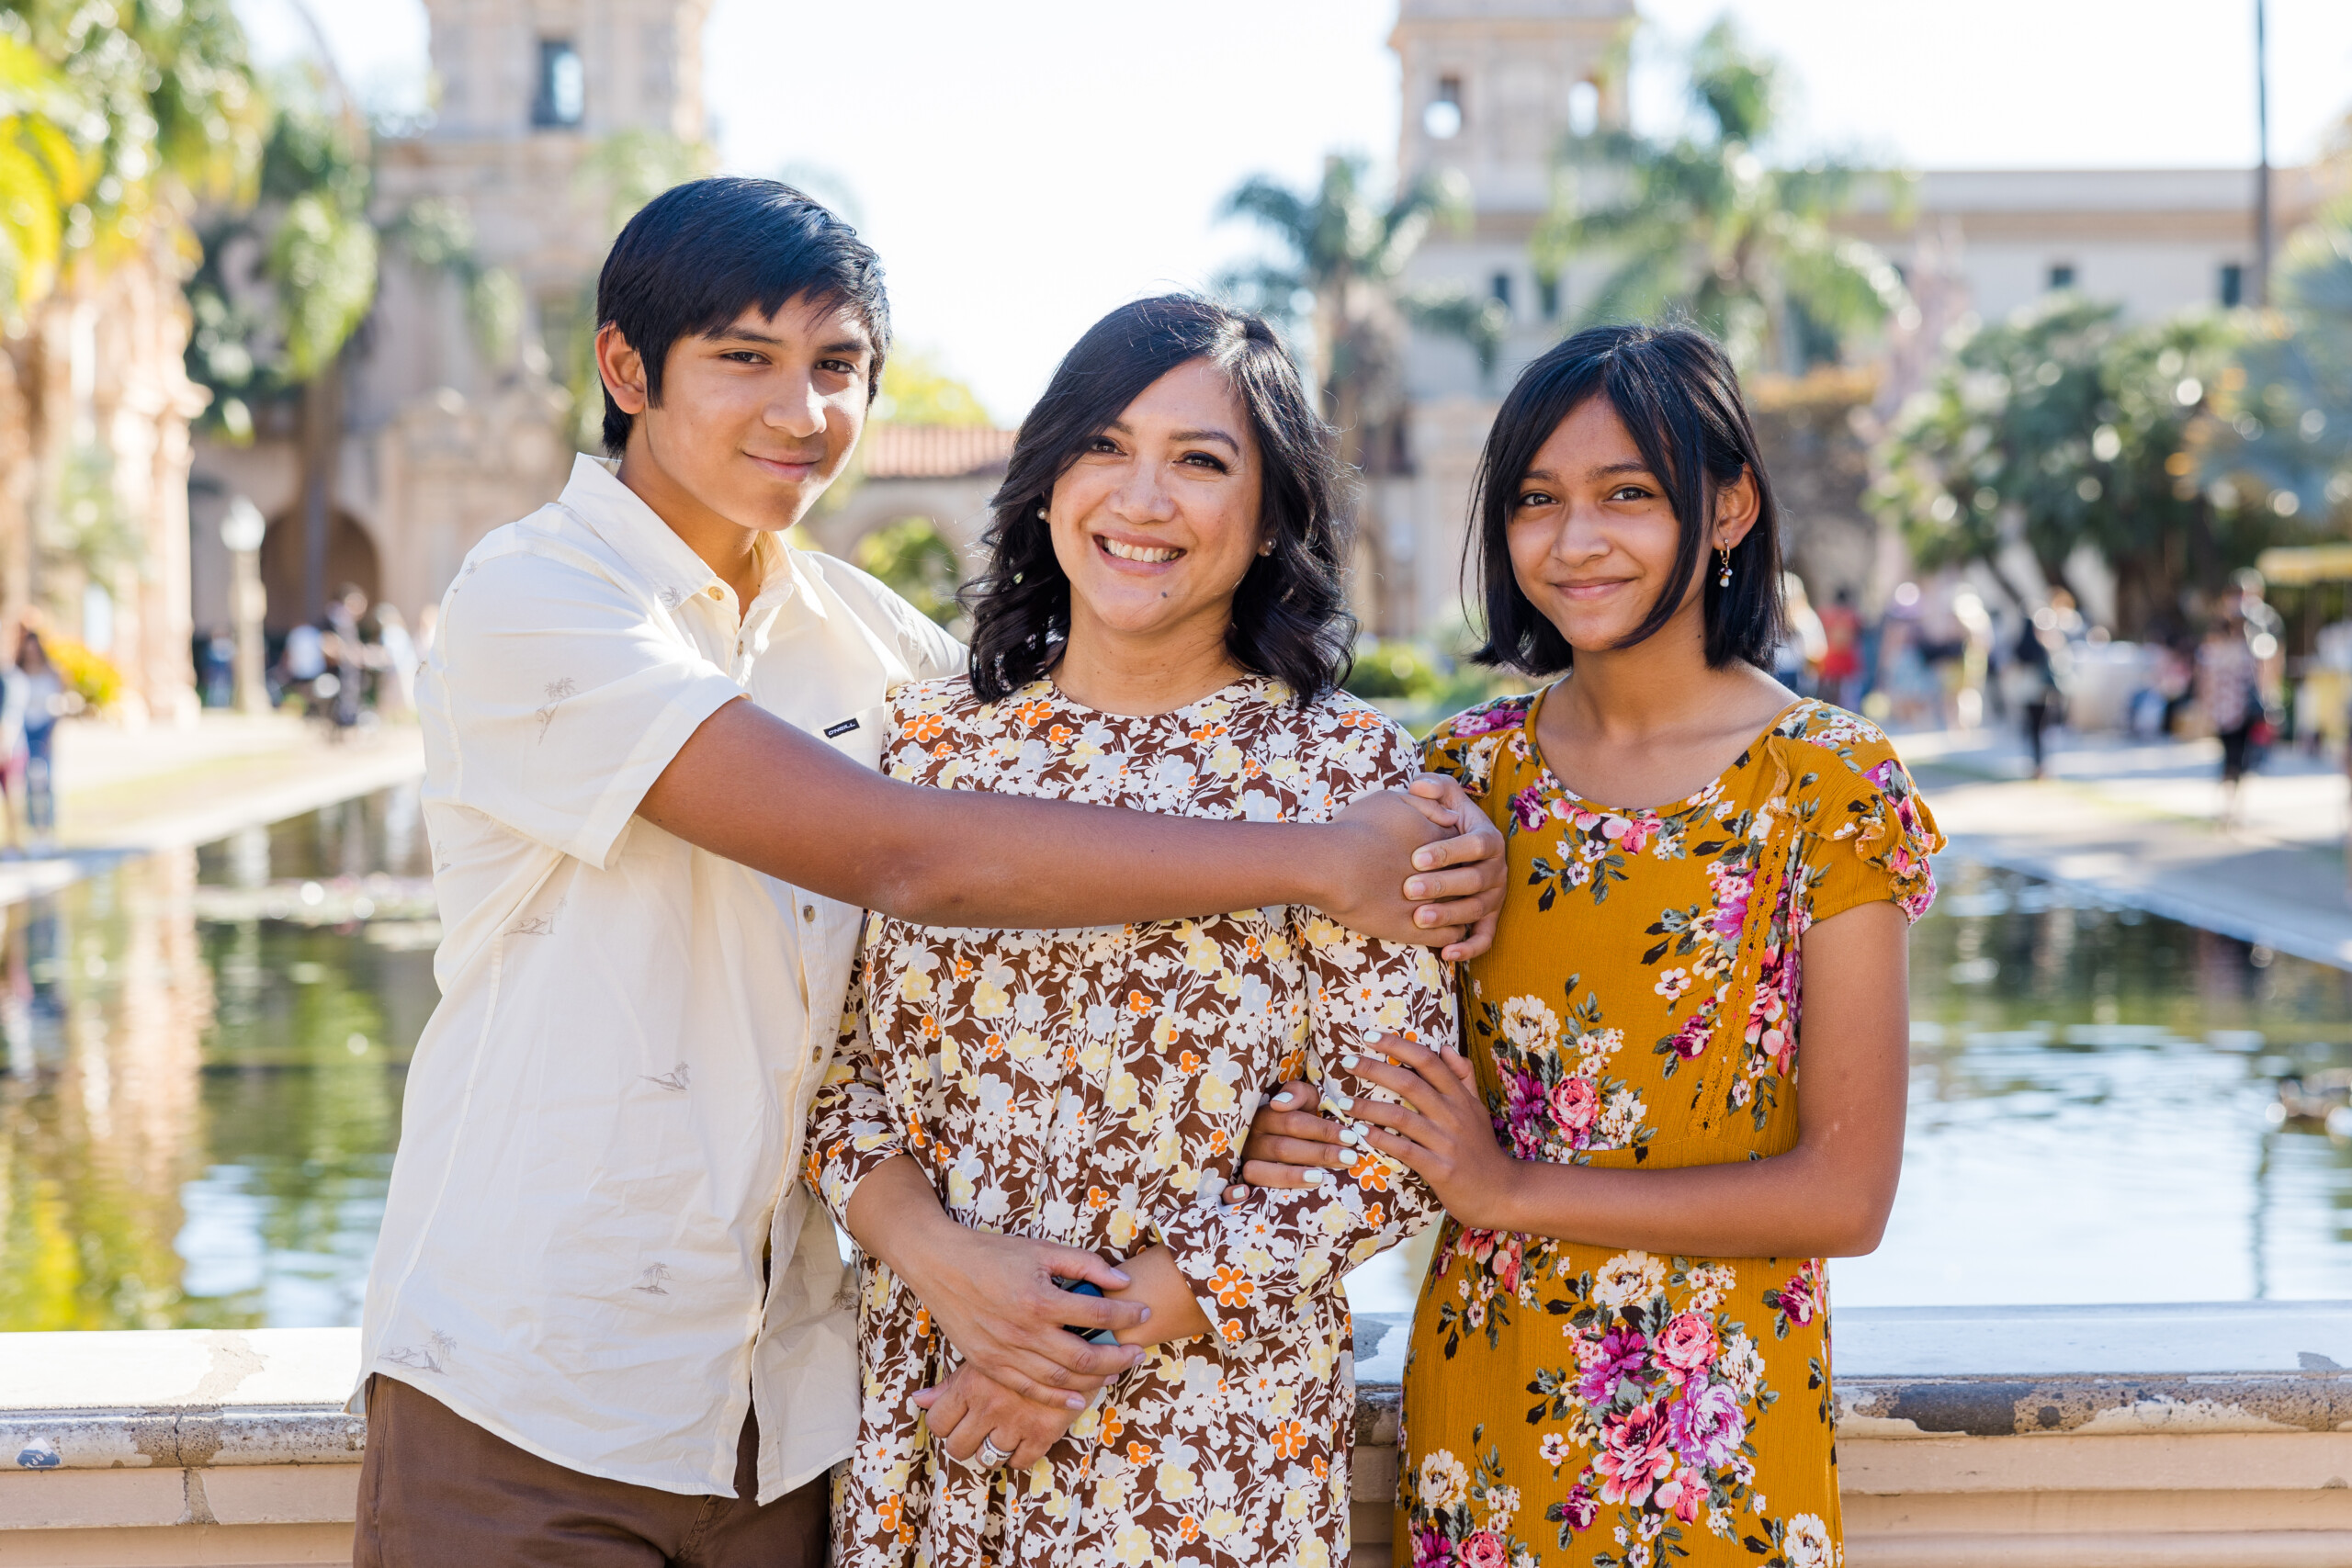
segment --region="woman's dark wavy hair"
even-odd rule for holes
[[[1262,469],[1261,528],[1273,551],[1253,560],[1234,598],[1226,648],[1241,667],[1288,684],[1303,705],[1325,695],[1346,676],[1354,630],[1342,583],[1349,540],[1341,511],[1342,479],[1332,433],[1313,407],[1295,363],[1265,320],[1191,295],[1169,295],[1125,304],[1102,319],[1069,350],[1020,428],[983,543],[990,554],[986,569],[960,595],[973,624],[970,671],[976,694],[995,702],[1044,673],[1057,659],[1070,625],[1070,585],[1054,553],[1049,525],[1039,514],[1058,479],[1146,388],[1182,365],[1204,358],[1218,367],[1247,411]]]
[[[1683,589],[1704,554],[1714,497],[1745,471],[1753,475],[1758,500],[1758,520],[1731,553],[1732,581],[1722,587],[1711,570],[1702,580],[1705,658],[1712,668],[1740,660],[1769,671],[1784,627],[1779,513],[1734,369],[1720,345],[1704,333],[1683,325],[1621,324],[1587,328],[1527,365],[1501,405],[1483,451],[1473,486],[1471,553],[1487,635],[1474,660],[1544,678],[1571,667],[1574,650],[1559,631],[1521,591],[1507,543],[1512,503],[1541,447],[1566,418],[1590,397],[1605,398],[1626,427],[1679,522],[1679,541],[1668,585],[1621,647],[1635,645],[1660,630],[1681,606]]]

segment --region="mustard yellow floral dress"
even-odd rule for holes
[[[1464,1032],[1499,1137],[1519,1157],[1618,1168],[1666,1168],[1754,1159],[1788,1151],[1796,1140],[1801,940],[1810,925],[1868,901],[1893,900],[1916,920],[1934,897],[1928,856],[1942,841],[1886,737],[1868,722],[1818,701],[1793,704],[1716,780],[1685,801],[1654,809],[1615,810],[1577,797],[1546,769],[1532,740],[1540,697],[1514,697],[1468,711],[1442,725],[1424,749],[1430,768],[1457,775],[1507,835],[1511,889],[1494,947],[1463,971]],[[1405,1380],[1398,1560],[1419,1568],[1830,1568],[1843,1560],[1833,1444],[1827,1289],[1821,1259],[1671,1258],[1464,1228],[1446,1222],[1417,1312]]]
[[[956,1461],[933,1441],[910,1396],[951,1373],[959,1359],[910,1292],[873,1258],[860,1263],[861,1432],[834,1503],[834,1562],[843,1568],[1103,1568],[1151,1564],[1343,1568],[1349,1558],[1351,1328],[1340,1276],[1435,1217],[1435,1198],[1398,1163],[1372,1154],[1323,1187],[1220,1198],[1262,1093],[1302,1074],[1342,1092],[1392,1098],[1340,1066],[1341,1056],[1390,1032],[1449,1040],[1458,1032],[1452,978],[1426,949],[1367,941],[1306,908],[1270,908],[1149,925],[1066,931],[942,930],[870,916],[845,1041],[811,1111],[809,1182],[839,1216],[863,1177],[901,1152],[923,1162],[950,1216],[972,1227],[1039,1237],[1120,1259],[1163,1242],[1189,1280],[1215,1333],[1155,1347],[1138,1369],[1115,1380],[1036,1467],[1020,1475]],[[1355,796],[1408,783],[1419,769],[1409,735],[1344,693],[1300,706],[1283,684],[1251,677],[1170,715],[1124,717],[1080,706],[1041,680],[997,703],[980,703],[965,679],[910,684],[894,698],[885,769],[925,785],[1065,798],[1195,817],[1326,821]]]

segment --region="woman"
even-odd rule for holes
[[[1476,521],[1489,662],[1556,681],[1544,692],[1474,707],[1438,728],[1428,755],[1481,798],[1509,839],[1514,892],[1489,954],[1464,966],[1468,1061],[1400,1043],[1362,1072],[1407,1103],[1359,1102],[1346,1142],[1396,1157],[1429,1181],[1449,1211],[1417,1315],[1405,1382],[1400,1546],[1416,1564],[1824,1568],[1840,1555],[1824,1258],[1873,1248],[1893,1197],[1901,1153],[1906,1068],[1905,930],[1929,903],[1935,829],[1883,734],[1852,715],[1790,694],[1767,672],[1781,630],[1776,510],[1731,368],[1716,344],[1690,330],[1611,327],[1580,333],[1531,364],[1502,406],[1483,456]]]
[[[1347,1561],[1353,1394],[1342,1273],[1424,1224],[1434,1203],[1392,1160],[1369,1155],[1321,1185],[1217,1201],[1263,1086],[1305,1074],[1341,1106],[1376,1091],[1350,1069],[1385,1034],[1450,1041],[1456,1029],[1447,975],[1421,950],[1366,942],[1305,908],[1263,908],[1146,927],[1059,931],[945,931],[870,919],[854,1027],[811,1117],[811,1181],[854,1236],[912,1167],[959,1223],[1037,1236],[1115,1258],[1150,1321],[1122,1337],[1149,1348],[1080,1413],[1003,1396],[935,1334],[924,1307],[876,1260],[861,1260],[862,1428],[835,1510],[835,1550],[843,1564],[1175,1562],[1335,1565]],[[1405,732],[1336,688],[1349,641],[1332,446],[1288,358],[1263,321],[1189,298],[1159,298],[1114,310],[1073,348],[1021,431],[996,507],[989,567],[967,596],[975,627],[970,677],[908,687],[894,699],[884,763],[896,776],[939,787],[1010,791],[1193,815],[1315,821],[1418,772]]]
[[[2222,746],[2221,804],[2215,825],[2225,832],[2236,826],[2243,780],[2249,768],[2256,732],[2265,716],[2260,690],[2261,662],[2253,650],[2249,628],[2236,613],[2222,613],[2212,617],[2196,660],[2196,686],[2200,705]]]

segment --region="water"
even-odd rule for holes
[[[429,961],[436,936],[413,789],[377,795],[194,851],[133,861],[52,897],[6,909],[0,1001],[0,1329],[311,1325],[355,1323],[398,1126],[405,1064],[436,996]],[[2352,1067],[2352,976],[2003,872],[1946,863],[1944,899],[1913,936],[1913,1107],[1902,1191],[1882,1251],[1832,1266],[1838,1300],[1848,1304],[2352,1298],[2352,1145],[2309,1121],[2273,1125],[2277,1079]],[[1360,1309],[1409,1311],[1426,1250],[1411,1246],[1374,1260],[1349,1280]]]

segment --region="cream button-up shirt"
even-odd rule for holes
[[[446,933],[435,964],[443,996],[416,1048],[365,1313],[362,1374],[403,1380],[496,1435],[571,1470],[676,1493],[729,1496],[747,1398],[758,1408],[760,1501],[789,1492],[850,1452],[858,1424],[854,1313],[831,1226],[797,1179],[805,1119],[837,1033],[862,913],[695,848],[633,815],[644,794],[700,723],[743,695],[870,765],[878,755],[885,700],[898,684],[962,669],[962,648],[876,581],[833,559],[763,540],[763,586],[748,607],[603,464],[583,456],[559,502],[484,538],[450,588],[418,695],[428,761],[423,805]]]

